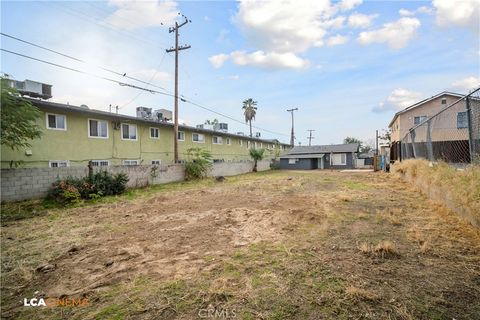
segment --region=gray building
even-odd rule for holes
[[[359,148],[359,143],[353,143],[351,144],[328,145],[306,146],[299,146],[295,147],[286,155],[280,157],[280,168],[283,169],[308,170],[317,169],[351,169],[355,167],[356,154]]]

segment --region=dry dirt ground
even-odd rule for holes
[[[273,171],[227,178],[223,183],[210,180],[173,184],[132,191],[123,196],[104,200],[100,203],[72,208],[37,209],[38,204],[30,203],[3,206],[1,237],[2,282],[1,315],[3,319],[196,319],[200,318],[279,319],[480,319],[480,232],[458,218],[449,210],[428,200],[407,183],[390,174],[323,171]],[[89,302],[81,306],[23,307],[23,299],[35,297],[70,299],[85,298]],[[9,219],[14,210],[29,212],[32,216],[19,220]]]

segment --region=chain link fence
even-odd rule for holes
[[[415,119],[418,123],[410,129],[401,141],[401,159],[419,158],[423,158],[433,162],[439,161],[443,161],[454,164],[462,164],[471,163],[480,164],[480,87],[469,94],[452,103],[431,117],[418,117]]]

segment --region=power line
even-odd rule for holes
[[[9,35],[2,32],[0,32],[0,35],[4,36],[23,43],[48,51],[67,58],[86,64],[91,64],[86,61],[72,56],[55,50],[51,49],[45,47],[14,36]],[[167,89],[164,88],[160,86],[156,85],[150,83],[134,77],[129,76],[125,73],[118,72],[105,67],[97,66],[96,67],[113,74],[121,76],[141,83],[153,86],[166,91]]]
[[[16,52],[12,51],[2,48],[0,50],[8,53],[22,57],[53,66],[74,72],[91,76],[111,82],[118,84],[121,86],[131,87],[132,88],[145,91],[154,94],[159,94],[172,97],[175,97],[175,95],[167,92],[161,92],[156,90],[145,88],[122,82],[113,79],[100,76],[80,70],[66,66],[44,60],[33,57]],[[214,110],[194,101],[188,99],[181,95],[180,98],[181,101],[196,106],[200,108],[221,116],[241,124],[246,125],[243,121],[238,120],[233,117]],[[256,126],[251,126],[254,128],[266,132],[277,135],[287,136],[289,135],[273,131]]]
[[[307,137],[309,141],[309,146],[311,146],[311,140],[315,138],[312,136],[312,132],[316,130],[310,129],[308,130],[306,130],[310,133],[308,137]]]

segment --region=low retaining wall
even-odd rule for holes
[[[46,196],[51,186],[56,180],[71,177],[81,178],[88,175],[88,167],[66,167],[64,168],[23,168],[1,169],[1,201],[13,201],[42,198]],[[184,180],[184,166],[180,164],[174,165],[155,165],[121,166],[96,167],[93,171],[107,171],[115,174],[121,172],[127,174],[129,180],[128,187],[132,188],[141,187],[151,184],[160,184]],[[253,167],[253,161],[245,162],[230,162],[214,163],[210,176],[229,176],[251,172]],[[269,170],[270,161],[258,161],[258,171]]]

